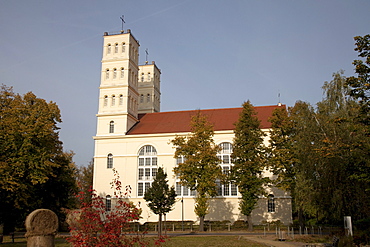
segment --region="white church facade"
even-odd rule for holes
[[[190,131],[190,119],[197,111],[160,112],[160,71],[155,63],[139,65],[138,60],[139,43],[129,30],[114,34],[105,33],[104,38],[99,104],[99,108],[97,116],[97,132],[95,137],[94,172],[93,187],[99,195],[109,200],[114,195],[110,184],[113,179],[113,168],[118,172],[123,186],[128,185],[132,188],[130,200],[142,209],[142,217],[140,223],[157,221],[158,217],[151,212],[143,198],[144,192],[151,184],[154,178],[158,167],[163,167],[168,176],[169,184],[175,186],[178,199],[173,209],[167,216],[167,220],[176,221],[189,220],[197,223],[198,219],[194,212],[194,192],[181,185],[173,173],[173,169],[182,159],[173,157],[175,150],[170,142],[178,135],[188,135]],[[217,109],[201,110],[201,113],[207,115],[209,120],[214,126],[214,142],[222,147],[220,154],[220,166],[227,171],[232,165],[230,157],[234,135],[234,124],[238,119],[242,108],[228,108],[226,109]],[[272,187],[267,189],[268,197],[261,196],[257,207],[252,214],[253,224],[260,224],[279,220],[284,224],[292,224],[292,215],[291,198],[285,191]],[[245,216],[241,215],[238,206],[240,195],[235,184],[218,184],[218,196],[211,199],[209,213],[204,220],[217,221],[228,220],[232,222],[239,220],[246,220]],[[268,120],[274,109],[281,106],[267,106],[255,107],[256,111],[261,122],[261,129],[268,133],[271,126]],[[273,176],[266,169],[265,176]],[[264,142],[268,146],[268,136]]]

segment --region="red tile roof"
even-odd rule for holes
[[[127,133],[128,135],[145,134],[175,133],[184,132],[190,132],[190,125],[191,117],[196,114],[198,110],[194,110],[190,111],[185,111],[165,112],[153,113],[139,114],[139,122]],[[233,130],[235,127],[234,123],[238,121],[242,108],[227,108],[223,109],[216,109],[200,110],[201,113],[208,116],[208,121],[212,123],[215,131],[226,130]],[[268,120],[272,115],[273,110],[280,106],[275,105],[273,106],[259,106],[255,108],[257,115],[261,122],[261,129],[271,128],[271,124]],[[279,107],[285,107],[285,104]]]

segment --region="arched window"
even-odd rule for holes
[[[106,69],[105,75],[105,79],[108,80],[109,78],[109,69]]]
[[[112,100],[111,105],[114,106],[115,104],[115,95],[112,95]]]
[[[104,103],[103,104],[105,108],[108,104],[108,97],[106,94],[104,97]]]
[[[111,52],[111,44],[108,44],[107,47],[107,54],[110,54]]]
[[[149,82],[151,79],[151,75],[149,71],[147,76],[148,80]]]
[[[150,102],[150,94],[147,94],[147,102]]]
[[[111,211],[111,205],[112,207],[111,202],[111,196],[109,195],[106,196],[106,201],[105,205],[106,207],[106,211]]]
[[[110,154],[108,154],[107,159],[107,168],[113,168],[113,156],[110,152]]]
[[[109,133],[114,133],[114,121],[110,121],[109,128]]]
[[[221,149],[217,155],[220,160],[220,165],[224,174],[228,174],[232,165],[231,159],[232,149],[232,144],[228,142],[224,142],[219,145]],[[218,188],[218,195],[221,196],[237,196],[237,188],[235,184],[231,182],[232,183],[221,184],[221,182],[220,181],[216,181]]]
[[[122,93],[119,97],[119,105],[123,105],[123,96]]]
[[[141,81],[144,82],[144,73],[142,73],[141,77]]]
[[[122,66],[121,71],[120,78],[123,79],[124,77],[124,68]]]
[[[115,46],[115,53],[118,53],[118,43],[116,43]]]
[[[268,212],[275,212],[275,204],[274,195],[270,194],[269,196],[268,194],[267,208],[268,206]]]
[[[117,77],[117,70],[115,67],[113,70],[113,79],[116,79]]]
[[[150,145],[146,145],[141,148],[139,152],[138,159],[138,182],[137,195],[141,197],[142,195],[143,197],[145,192],[151,185],[151,184],[155,177],[157,172],[157,153],[156,149],[152,146]]]
[[[125,46],[126,48],[124,41],[122,44],[122,53],[126,52],[125,51]]]
[[[140,96],[140,103],[143,103],[144,101],[144,95],[142,93]]]

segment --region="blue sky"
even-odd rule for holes
[[[255,105],[277,105],[279,93],[282,103],[292,106],[298,99],[314,104],[322,99],[321,87],[325,81],[331,81],[333,73],[343,69],[346,76],[353,75],[352,61],[358,56],[354,50],[354,36],[370,34],[370,1],[366,0],[289,0],[262,0],[258,1],[240,0],[227,1],[215,0],[187,0],[183,1],[159,0],[112,0],[106,1],[88,0],[72,1],[36,0],[32,1],[0,0],[0,83],[13,87],[15,92],[23,94],[31,90],[40,98],[56,102],[61,110],[63,122],[60,126],[60,137],[64,144],[64,149],[74,151],[76,165],[86,165],[93,157],[94,142],[92,138],[95,134],[101,64],[103,33],[121,30],[120,16],[124,14],[126,22],[123,29],[130,29],[140,43],[140,64],[145,63],[145,49],[149,50],[149,61],[154,61],[162,71],[161,82],[161,111],[238,107],[248,99]]]

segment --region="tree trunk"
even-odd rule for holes
[[[303,214],[303,210],[304,209],[300,208],[298,210],[298,218],[299,224],[302,229],[304,228],[304,221]]]
[[[248,227],[248,231],[253,231],[253,226],[252,219],[251,215],[248,215],[247,217]]]
[[[204,216],[201,216],[200,219],[199,230],[200,232],[204,231]]]
[[[159,214],[158,229],[158,236],[161,237],[162,235],[162,214]]]

